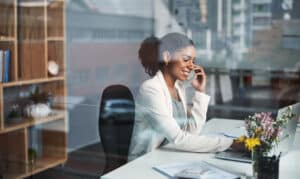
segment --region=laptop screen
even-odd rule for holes
[[[279,143],[278,147],[277,149],[276,147],[274,152],[277,154],[281,152],[283,155],[285,154],[292,148],[294,141],[297,125],[300,114],[300,103],[295,103],[297,104],[292,105],[292,113],[296,115],[291,119],[288,122],[285,128],[283,128],[282,134],[280,138],[279,139],[280,143]],[[285,108],[281,108],[278,113],[277,118],[279,118],[282,114],[284,112],[289,108],[287,107],[283,107]]]

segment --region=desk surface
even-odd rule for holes
[[[212,164],[225,170],[245,176],[252,176],[252,168],[251,164],[216,159],[212,153],[198,153],[184,152],[174,151],[163,149],[157,149],[111,172],[101,177],[105,179],[111,179],[128,178],[133,179],[135,178],[164,179],[168,178],[166,176],[158,172],[153,169],[154,166],[176,162],[202,160]],[[298,129],[295,140],[293,148],[289,153],[281,158],[280,163],[280,179],[288,178],[291,179],[300,179],[300,168],[298,164],[297,164],[300,159],[300,132]],[[233,130],[238,131],[243,125],[243,121],[235,120],[223,119],[219,119],[215,118],[207,122],[205,128],[203,129],[203,133],[208,133],[232,131]]]

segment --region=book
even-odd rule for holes
[[[10,78],[10,74],[9,76],[10,72],[10,50],[6,49],[5,51],[4,49],[4,57],[3,62],[4,60],[3,67],[3,82],[9,82]]]
[[[231,173],[224,170],[218,168],[206,162],[202,161],[191,161],[187,162],[183,162],[173,163],[152,167],[156,170],[172,178],[181,178],[200,179],[237,179],[241,177],[239,176]]]
[[[0,50],[0,82],[2,82],[3,76],[3,65],[4,51],[2,50]]]

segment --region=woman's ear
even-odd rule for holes
[[[163,54],[163,60],[165,65],[167,66],[171,60],[171,55],[168,51],[164,51]]]

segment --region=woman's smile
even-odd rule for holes
[[[183,70],[182,71],[183,75],[187,77],[186,78],[188,77],[191,71],[192,70],[185,69]]]

